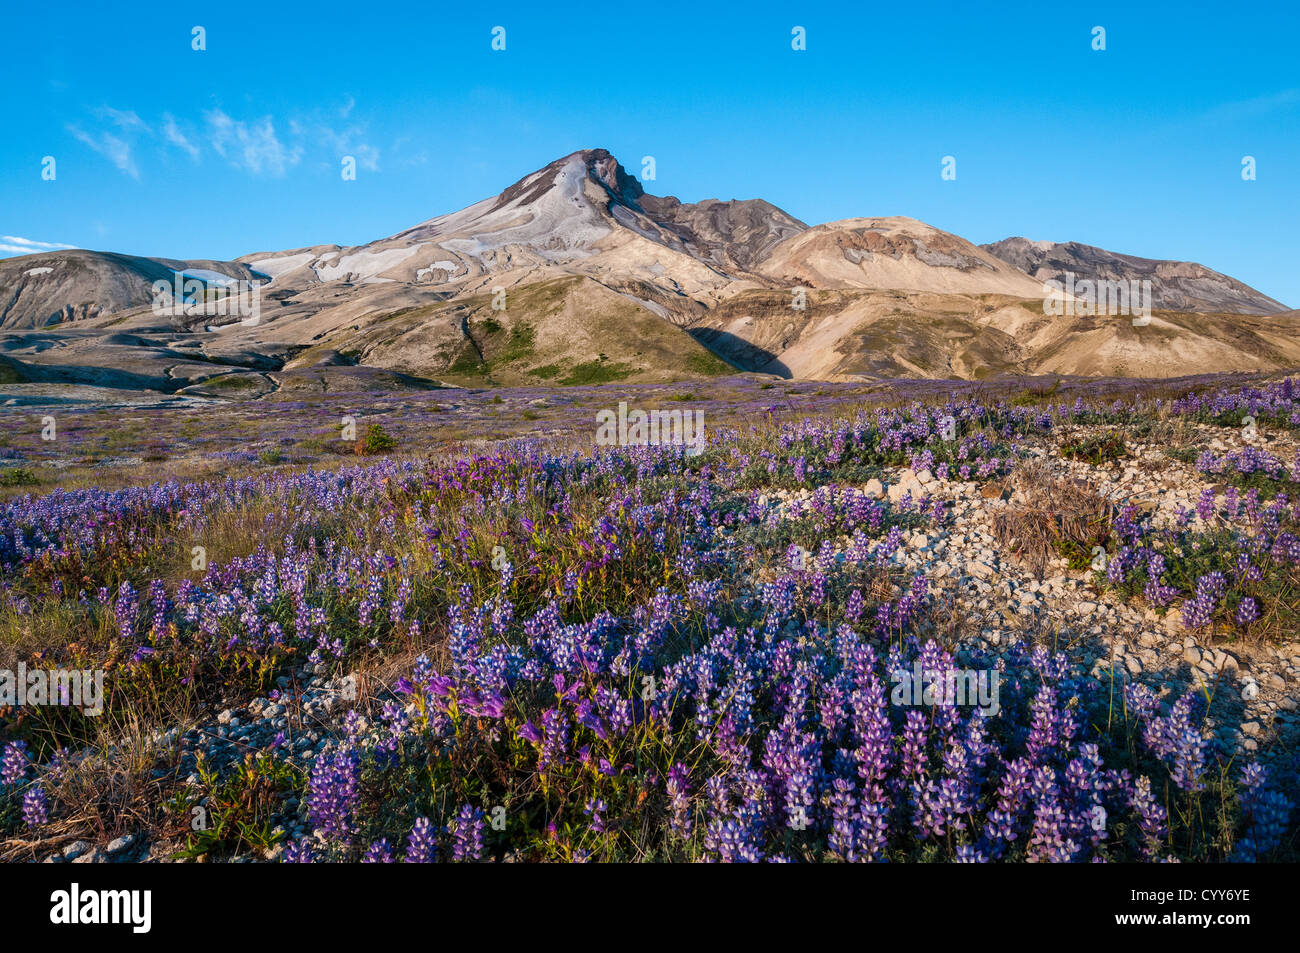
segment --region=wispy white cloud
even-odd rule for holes
[[[200,154],[200,148],[184,132],[170,113],[163,113],[162,130],[165,140],[189,154],[191,158],[197,160]]]
[[[368,139],[366,123],[349,120],[357,103],[350,95],[340,104],[322,107],[278,125],[271,114],[255,118],[239,118],[218,107],[204,111],[200,119],[189,121],[165,111],[157,120],[147,120],[134,111],[105,105],[89,111],[94,120],[68,124],[66,128],[77,140],[109,160],[121,171],[139,180],[141,171],[136,157],[177,149],[197,163],[210,150],[231,166],[252,175],[280,177],[300,164],[304,157],[324,154],[333,165],[343,156],[354,156],[359,168],[373,172],[379,169],[380,149]]]
[[[134,158],[132,144],[117,135],[106,131],[88,132],[75,124],[69,124],[65,127],[78,140],[109,160],[120,170],[138,180],[140,176]]]
[[[152,129],[132,110],[119,110],[108,106],[104,106],[96,110],[96,115],[111,122],[125,133],[130,134],[141,132],[152,135]]]
[[[0,235],[0,251],[18,254],[32,254],[44,252],[72,249],[78,246],[61,243],[38,241],[19,236],[5,235]]]
[[[334,123],[329,112],[318,110],[309,115],[291,120],[289,126],[291,133],[326,149],[336,159],[346,155],[354,156],[360,168],[373,172],[379,169],[380,149],[367,140],[367,124],[354,122],[340,126]],[[353,111],[355,99],[348,95],[344,104],[335,111],[339,118],[347,119]]]
[[[1268,115],[1300,104],[1300,88],[1293,88],[1250,99],[1224,103],[1209,110],[1203,114],[1202,119],[1225,122]]]
[[[302,151],[300,146],[286,146],[277,136],[273,121],[269,115],[249,122],[234,119],[219,108],[205,112],[205,117],[209,138],[215,151],[237,168],[256,174],[268,173],[274,176],[281,176],[300,161]]]

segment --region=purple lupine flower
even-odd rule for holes
[[[408,843],[405,859],[405,863],[431,863],[435,861],[437,854],[437,833],[435,827],[427,817],[420,816],[416,819],[408,836]]]
[[[669,770],[666,782],[666,787],[669,800],[669,824],[674,833],[683,838],[689,838],[693,825],[690,799],[688,794],[689,776],[688,770],[682,763],[677,763]]]
[[[1152,753],[1169,764],[1172,778],[1182,790],[1192,793],[1204,790],[1205,753],[1209,745],[1199,726],[1193,723],[1192,712],[1194,696],[1190,693],[1181,697],[1175,702],[1167,716],[1152,716],[1147,720],[1143,735],[1144,742]]]
[[[909,710],[906,715],[901,751],[900,768],[903,777],[915,779],[923,776],[928,758],[926,743],[927,729],[925,715],[919,710]]]
[[[1212,619],[1214,608],[1214,603],[1198,596],[1184,602],[1181,610],[1183,626],[1188,629],[1198,629],[1208,624]]]
[[[1237,844],[1233,859],[1251,861],[1265,861],[1279,847],[1287,832],[1289,817],[1294,805],[1285,795],[1268,787],[1268,771],[1261,765],[1252,761],[1242,770],[1240,798],[1245,825],[1243,835]]]
[[[864,800],[861,806],[858,819],[857,844],[861,859],[868,861],[875,861],[883,855],[887,843],[889,807],[881,802],[868,802]]]
[[[1017,758],[1008,762],[999,788],[995,807],[989,812],[981,843],[982,848],[992,859],[998,859],[1009,843],[1017,838],[1021,823],[1021,816],[1029,795],[1032,766],[1027,760]]]
[[[1029,847],[1028,860],[1033,861],[1061,862],[1070,860],[1077,849],[1076,845],[1065,837],[1065,817],[1060,802],[1060,793],[1054,770],[1046,765],[1034,768],[1030,789],[1034,805],[1034,821]]]
[[[1124,685],[1123,696],[1126,714],[1144,723],[1159,710],[1160,698],[1147,686],[1137,683],[1131,682]]]
[[[538,763],[538,771],[546,771],[550,766],[564,764],[568,751],[570,732],[570,723],[564,712],[558,708],[547,709],[543,716],[543,741]]]
[[[466,803],[461,809],[452,826],[452,855],[455,862],[471,862],[480,860],[483,852],[483,836],[485,827],[483,811]]]
[[[828,844],[831,850],[841,858],[849,862],[854,862],[859,859],[858,844],[859,823],[855,815],[857,806],[852,782],[843,778],[837,778],[832,781],[832,792],[830,797],[832,821]]]
[[[1228,486],[1225,490],[1225,512],[1228,520],[1234,521],[1238,518],[1240,502],[1238,489],[1233,486]]]
[[[886,537],[875,549],[875,561],[878,566],[884,566],[888,561],[900,548],[902,544],[902,529],[897,525],[893,525],[890,529]]]
[[[45,790],[39,785],[35,785],[25,792],[23,799],[22,814],[24,822],[28,828],[34,828],[42,824],[48,823],[48,804]]]
[[[16,785],[25,779],[28,769],[27,741],[15,741],[7,744],[0,760],[0,784],[7,785]]]
[[[1031,729],[1026,744],[1026,748],[1031,765],[1041,765],[1050,753],[1061,743],[1062,737],[1061,727],[1062,717],[1058,709],[1057,693],[1054,688],[1044,685],[1036,694],[1030,706],[1032,717]]]
[[[1178,590],[1163,583],[1162,578],[1165,572],[1165,557],[1158,553],[1151,553],[1147,560],[1147,568],[1148,580],[1144,589],[1144,596],[1153,606],[1161,607],[1169,605],[1178,594]]]
[[[285,848],[281,858],[282,863],[314,863],[314,854],[310,843],[306,839],[289,843]]]
[[[845,618],[849,623],[854,624],[858,623],[861,619],[865,610],[865,603],[860,589],[854,588],[850,593],[846,603],[844,612]]]
[[[355,831],[353,815],[357,803],[360,766],[359,756],[350,748],[343,748],[331,753],[322,755],[316,760],[308,786],[308,815],[315,828],[329,840],[346,843]]]
[[[745,862],[753,855],[752,850],[747,847],[745,830],[735,818],[714,819],[709,822],[705,838],[706,848],[717,853],[723,863]]]
[[[1150,779],[1144,775],[1137,778],[1129,803],[1137,815],[1140,829],[1142,835],[1140,847],[1143,858],[1147,860],[1153,860],[1167,834],[1166,823],[1167,817],[1164,807],[1153,797]]]

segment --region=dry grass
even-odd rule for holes
[[[173,789],[180,756],[177,744],[165,745],[159,741],[164,720],[174,728],[178,723],[174,718],[147,720],[134,711],[118,715],[107,712],[96,723],[96,736],[81,755],[72,755],[65,768],[45,774],[44,783],[51,805],[58,805],[57,820],[43,828],[39,842],[16,838],[0,842],[0,862],[31,860],[39,854],[48,854],[55,846],[75,840],[103,842],[126,833],[146,830],[153,841],[171,823],[163,808]]]
[[[1026,461],[1012,476],[1010,482],[1018,492],[1007,506],[995,511],[992,522],[993,534],[1004,551],[1014,556],[1037,576],[1042,577],[1049,561],[1059,556],[1090,561],[1093,547],[1105,544],[1115,507],[1083,480],[1057,476],[1046,462]]]

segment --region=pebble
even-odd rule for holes
[[[108,854],[115,854],[120,852],[131,846],[136,841],[136,835],[132,834],[128,834],[119,837],[110,842],[105,849]]]

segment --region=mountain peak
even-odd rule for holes
[[[592,178],[600,184],[615,197],[627,204],[635,204],[644,193],[639,180],[627,173],[625,169],[613,155],[603,148],[579,151],[569,158],[580,157],[585,163]]]
[[[535,202],[548,191],[576,177],[586,177],[602,187],[617,202],[636,208],[644,192],[638,180],[630,176],[614,156],[604,148],[579,150],[556,159],[539,169],[523,177],[503,191],[494,205],[493,210],[515,203],[529,204]]]

